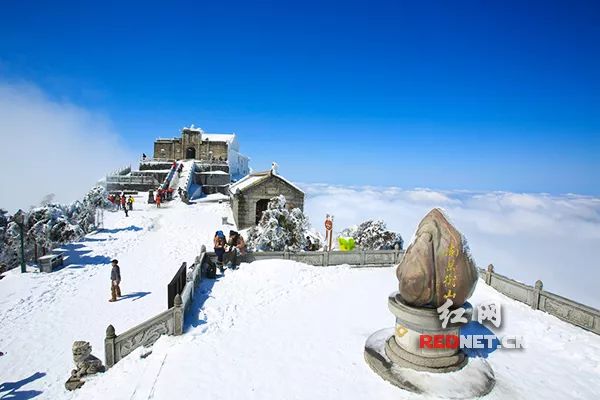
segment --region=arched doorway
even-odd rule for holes
[[[255,222],[257,225],[262,217],[263,212],[267,210],[269,201],[269,199],[262,199],[256,202],[256,218]]]
[[[186,150],[186,159],[195,159],[196,157],[196,149],[193,147],[188,147]]]

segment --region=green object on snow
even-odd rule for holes
[[[354,238],[350,237],[339,237],[338,240],[339,245],[341,251],[351,251],[355,249],[355,242]]]

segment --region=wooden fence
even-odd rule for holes
[[[187,263],[183,262],[181,266],[176,273],[169,284],[167,286],[167,296],[168,304],[167,308],[170,308],[174,306],[174,300],[176,295],[181,294],[186,284],[187,270]]]

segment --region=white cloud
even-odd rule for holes
[[[600,307],[600,293],[597,288],[600,280],[600,265],[598,254],[600,242],[600,198],[574,195],[523,194],[500,192],[435,191],[426,189],[404,190],[399,188],[347,187],[303,184],[307,197],[305,209],[315,228],[322,230],[322,222],[327,213],[335,215],[335,229],[339,230],[371,218],[380,218],[386,221],[390,229],[400,232],[408,243],[421,219],[430,209],[437,206],[445,209],[456,225],[466,236],[479,267],[485,267],[490,263],[494,264],[497,272],[531,285],[538,279],[544,281],[545,289],[595,307]]]
[[[26,83],[9,83],[0,81],[0,129],[2,190],[0,190],[0,207],[13,211],[38,204],[47,194],[54,193],[56,202],[69,202],[82,197],[85,192],[107,173],[126,163],[131,157],[120,142],[109,121],[103,116],[67,102],[52,100],[36,86]]]

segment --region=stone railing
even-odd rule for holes
[[[399,263],[404,254],[404,250],[397,249],[395,250],[370,250],[348,251],[317,251],[295,252],[284,251],[280,252],[259,252],[247,253],[244,257],[244,262],[250,262],[268,259],[284,259],[291,260],[315,266],[348,265],[352,267],[382,267],[395,265]]]
[[[539,279],[534,286],[530,286],[496,273],[493,265],[489,265],[487,269],[479,269],[486,283],[498,291],[513,299],[524,303],[530,306],[534,309],[543,311],[570,323],[600,335],[600,310],[584,305],[547,291],[543,290],[543,283]]]
[[[115,328],[111,325],[107,326],[105,341],[105,364],[108,369],[139,347],[149,347],[155,343],[162,335],[180,335],[183,333],[185,313],[189,312],[194,296],[195,289],[202,279],[203,267],[205,261],[206,253],[204,245],[200,256],[196,257],[195,263],[191,266],[187,276],[187,282],[181,294],[175,295],[174,305],[170,308],[132,328],[116,336]]]
[[[106,331],[105,346],[105,364],[107,368],[111,367],[123,358],[139,347],[148,347],[155,343],[161,335],[178,335],[182,334],[183,328],[183,314],[181,298],[178,294],[176,298],[174,307],[163,312],[117,336],[113,326],[109,325]]]
[[[124,166],[115,170],[107,175],[108,176],[120,176],[129,174],[131,171],[131,165],[127,165],[125,166]]]
[[[159,181],[153,176],[145,175],[129,175],[125,176],[116,175],[112,176],[106,176],[106,183],[129,184],[149,184],[157,186],[159,185]]]

